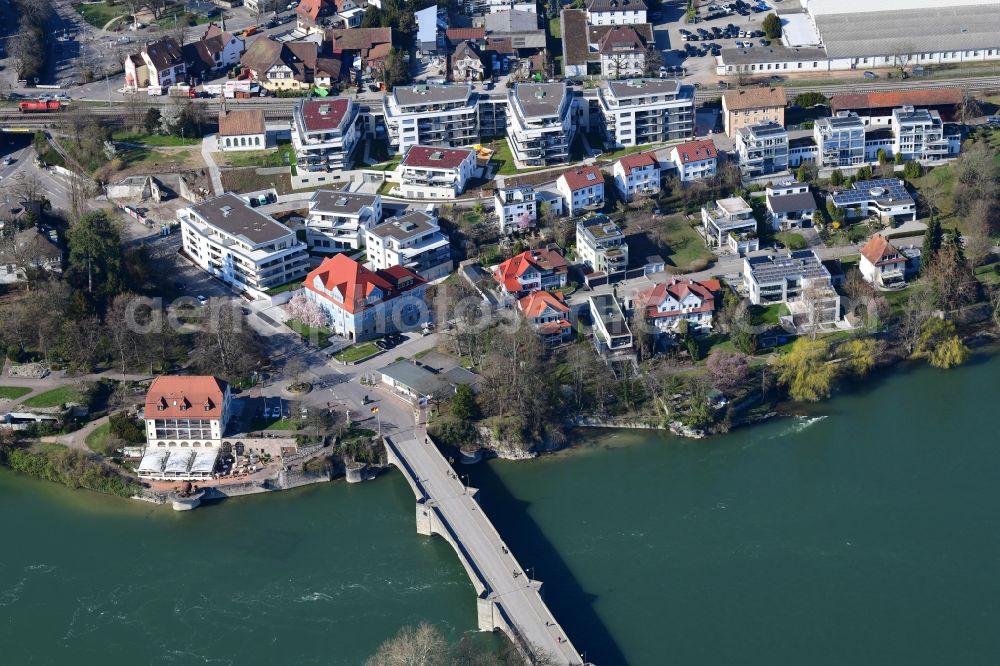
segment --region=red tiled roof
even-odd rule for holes
[[[220,136],[234,136],[256,134],[265,134],[266,128],[263,111],[259,110],[228,110],[220,113],[218,123]]]
[[[533,292],[522,298],[518,302],[519,308],[527,318],[532,318],[537,317],[544,313],[547,308],[551,308],[557,312],[565,314],[569,312],[570,308],[566,305],[563,297],[561,293],[554,293],[543,290]]]
[[[474,152],[468,149],[413,145],[408,150],[402,162],[403,166],[423,168],[452,169],[458,168]]]
[[[538,332],[544,335],[548,335],[559,334],[570,328],[572,326],[568,320],[564,319],[553,322],[545,322],[537,327]]]
[[[896,108],[904,106],[924,107],[933,106],[953,105],[957,106],[963,102],[963,94],[960,88],[935,88],[933,89],[915,89],[892,91],[884,91],[856,94],[835,95],[830,98],[831,104],[831,114],[841,110],[888,108]]]
[[[627,50],[640,51],[645,48],[644,42],[635,29],[629,26],[618,26],[606,33],[598,42],[598,48],[599,52],[607,54],[608,53],[619,52]]]
[[[543,273],[560,273],[568,271],[568,263],[557,251],[546,249],[524,251],[502,263],[495,269],[494,278],[507,292],[516,293],[523,289],[517,278],[523,275],[529,268],[533,267]]]
[[[212,376],[158,376],[152,383],[146,395],[145,408],[145,418],[150,419],[179,418],[220,419],[222,414],[227,383]]]
[[[710,139],[703,139],[684,143],[674,147],[682,164],[686,164],[709,159],[717,158],[718,154],[714,142]]]
[[[861,248],[860,253],[863,256],[871,263],[876,266],[899,262],[906,260],[899,253],[898,249],[893,246],[890,241],[880,234],[876,234]],[[888,258],[894,256],[894,258]]]
[[[644,153],[639,153],[622,157],[619,161],[626,175],[630,174],[633,169],[640,169],[652,166],[654,168],[659,165],[653,154],[649,152]]]
[[[773,87],[769,88],[761,87],[727,91],[722,95],[727,111],[782,107],[786,106],[787,101],[784,87]]]
[[[691,313],[710,312],[714,311],[714,296],[712,287],[717,286],[721,289],[721,283],[715,280],[700,282],[683,279],[664,284],[659,284],[639,294],[637,299],[646,309],[647,317],[654,318],[673,317]],[[701,305],[691,309],[672,311],[660,312],[656,309],[665,299],[669,295],[679,302],[692,293],[701,300]]]
[[[485,39],[485,27],[469,27],[467,28],[448,28],[446,31],[446,36],[449,41],[456,42],[466,40],[481,40]]]
[[[325,260],[305,277],[304,286],[308,289],[335,303],[344,310],[352,314],[364,310],[367,305],[365,301],[377,289],[383,292],[383,302],[405,291],[425,283],[424,279],[410,270],[400,266],[373,272],[343,254],[338,254]],[[336,301],[327,293],[317,288],[315,282],[317,278],[326,290],[339,292],[343,297],[343,302]]]
[[[316,131],[336,129],[342,122],[350,106],[350,100],[346,98],[326,98],[317,100],[302,100],[302,116],[305,123],[305,129],[309,131]]]
[[[565,172],[560,176],[565,180],[571,191],[575,191],[596,185],[605,183],[602,173],[596,166],[588,165],[577,169]]]

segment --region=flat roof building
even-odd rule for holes
[[[856,114],[843,112],[831,117],[818,118],[814,124],[814,137],[817,147],[820,167],[834,168],[858,166],[866,163],[865,136],[865,126],[863,120]]]
[[[404,153],[413,145],[452,147],[471,145],[477,142],[479,133],[477,98],[471,84],[439,85],[420,84],[411,86],[397,86],[383,98],[383,111],[391,147]]]
[[[609,81],[607,86],[598,89],[598,103],[605,142],[608,147],[634,146],[690,139],[694,133],[694,89],[673,79],[647,79],[620,81]]]
[[[387,220],[366,231],[366,250],[369,261],[376,271],[398,266],[402,266],[416,273],[426,280],[431,281],[446,277],[451,271],[453,266],[450,251],[450,242],[448,236],[442,232],[436,218],[427,212],[414,210]]]
[[[321,254],[331,254],[336,252],[358,250],[364,245],[364,232],[382,220],[382,203],[380,195],[355,192],[328,190],[317,190],[310,199],[305,223],[306,241],[310,249]]]
[[[579,220],[576,229],[576,243],[578,260],[594,272],[611,276],[625,272],[628,264],[628,248],[623,231],[605,214]]]
[[[742,254],[759,249],[759,240],[757,234],[757,222],[753,215],[753,211],[749,204],[741,197],[718,199],[712,207],[706,206],[702,208],[703,233],[708,247]]]
[[[292,131],[292,142],[295,152],[298,169],[310,172],[330,172],[350,169],[353,165],[355,152],[360,143],[361,130],[358,120],[358,108],[349,97],[305,99],[298,102],[293,110]]]
[[[569,161],[570,147],[574,134],[572,94],[564,82],[554,83],[516,83],[509,93],[508,136],[514,157],[523,165],[538,166],[563,163]]]
[[[892,224],[904,221],[915,221],[917,213],[915,201],[908,191],[903,180],[890,178],[856,182],[849,189],[834,191],[828,198],[836,208],[844,210],[846,219],[850,220],[874,216],[885,222]]]
[[[744,176],[751,178],[787,171],[789,167],[789,144],[788,133],[781,124],[771,120],[741,127],[737,134],[737,150],[739,155],[740,169]]]

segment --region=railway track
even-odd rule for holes
[[[931,80],[908,79],[907,82],[886,82],[882,83],[862,82],[846,84],[828,84],[818,83],[813,86],[785,86],[786,93],[792,97],[802,93],[817,92],[828,97],[837,94],[855,94],[886,91],[957,87],[972,92],[990,91],[1000,89],[1000,75],[990,77],[962,78]],[[695,97],[698,103],[720,97],[725,90],[717,88],[696,90]]]

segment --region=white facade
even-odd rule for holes
[[[598,90],[598,103],[606,142],[616,147],[633,146],[689,139],[694,133],[694,89],[672,79],[639,79],[626,81],[612,81]]]
[[[592,182],[576,185],[571,184],[565,173],[557,179],[556,188],[563,198],[567,212],[571,217],[588,210],[598,210],[604,207],[605,199],[605,187],[603,179],[594,166],[590,168],[597,172]]]
[[[709,247],[741,254],[759,250],[759,240],[757,236],[757,223],[750,205],[739,196],[716,201],[713,207],[703,207],[701,212],[705,239]]]
[[[587,23],[590,25],[600,26],[615,25],[634,25],[647,23],[647,12],[645,8],[632,10],[624,8],[628,6],[626,3],[621,10],[597,10],[595,11],[587,10]]]
[[[436,149],[416,145],[410,147],[404,159],[396,170],[396,176],[400,184],[398,188],[401,197],[411,199],[454,199],[463,193],[470,178],[474,176],[476,169],[476,154],[470,149]]]
[[[643,76],[645,70],[646,54],[645,50],[637,49],[630,46],[626,48],[612,49],[601,53],[600,59],[601,67],[601,75],[606,78],[620,79]]]
[[[382,203],[380,195],[333,191],[329,190],[317,190],[309,201],[308,215],[305,222],[306,238],[310,250],[324,254],[345,251],[355,251],[363,247],[366,231],[380,222],[382,217]]]
[[[177,211],[177,218],[181,226],[183,251],[204,270],[232,286],[259,295],[270,289],[300,279],[307,273],[309,264],[306,244],[299,241],[294,232],[281,224],[249,207],[243,200],[232,194],[225,194]]]
[[[528,229],[536,225],[538,214],[535,189],[529,187],[515,187],[511,188],[498,188],[494,197],[494,208],[501,234],[507,235],[513,232]]]
[[[771,227],[776,230],[794,229],[812,226],[812,216],[816,209],[816,203],[807,183],[793,182],[767,186],[766,191],[766,201]]]
[[[658,192],[660,188],[660,168],[655,159],[650,158],[649,163],[637,164],[630,163],[629,158],[623,158],[613,164],[613,175],[617,191],[623,200],[631,202],[636,196],[648,195]]]
[[[718,154],[712,141],[708,139],[686,143],[672,148],[669,154],[670,159],[676,168],[679,180],[683,183],[713,178],[717,174]]]
[[[366,253],[373,270],[381,270],[396,266],[404,266],[430,282],[450,275],[452,268],[449,237],[441,231],[436,217],[421,211],[411,211],[401,216],[390,219],[366,231]]]
[[[292,142],[296,152],[297,169],[306,172],[332,172],[350,169],[353,164],[355,151],[359,145],[361,135],[358,108],[350,98],[343,97],[331,99],[302,99],[293,110],[292,131]]]
[[[517,83],[509,93],[509,111],[507,115],[508,140],[513,154],[517,161],[526,166],[541,166],[568,162],[574,132],[572,95],[565,83]]]
[[[576,231],[576,243],[577,257],[580,262],[594,271],[611,275],[626,271],[628,264],[628,248],[623,231],[604,214],[578,221]]]
[[[859,166],[866,162],[865,122],[855,114],[841,113],[832,117],[816,119],[814,126],[814,136],[821,167],[833,168]]]
[[[939,161],[948,157],[950,152],[949,142],[944,136],[944,128],[939,114],[935,111],[910,107],[894,108],[891,124],[894,137],[892,155],[902,155],[904,160]]]
[[[752,304],[765,306],[776,303],[785,303],[796,317],[803,314],[806,323],[813,325],[833,323],[839,319],[839,295],[832,289],[832,277],[813,250],[802,250],[783,254],[744,258],[743,282]]]
[[[739,156],[740,169],[744,176],[751,178],[787,171],[789,167],[789,143],[788,134],[784,127],[772,120],[740,128],[737,133],[736,145]]]
[[[412,86],[397,86],[383,100],[383,112],[387,126],[390,145],[395,149],[405,153],[412,145],[451,146],[464,146],[476,143],[479,135],[477,98],[471,85],[432,85],[423,84]]]

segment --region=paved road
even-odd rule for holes
[[[434,445],[427,443],[425,430],[402,432],[393,438],[396,448],[443,519],[448,525],[476,570],[482,583],[491,594],[491,599],[501,608],[516,632],[538,653],[548,655],[556,664],[583,664],[581,657],[540,597],[540,586],[518,562],[479,505]]]

